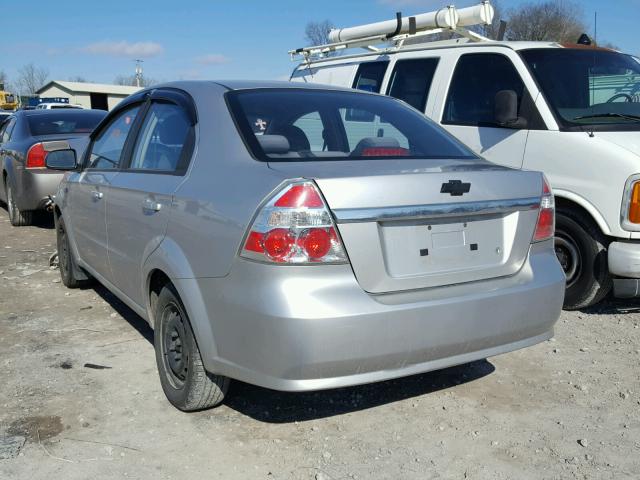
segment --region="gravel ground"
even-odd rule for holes
[[[449,479],[635,479],[640,478],[640,302],[610,300],[586,312],[563,312],[554,339],[528,349],[455,368],[367,386],[304,394],[287,394],[233,382],[226,403],[216,409],[189,415],[176,411],[164,398],[156,372],[151,331],[144,321],[102,288],[70,291],[60,283],[59,272],[48,267],[49,256],[56,248],[51,222],[44,218],[34,227],[12,228],[0,210],[0,479],[85,479],[118,478],[153,479]]]

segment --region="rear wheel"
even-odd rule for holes
[[[585,308],[601,301],[608,293],[612,286],[612,280],[608,270],[607,255],[607,242],[606,238],[592,220],[580,212],[572,210],[558,210],[556,218],[555,251],[567,278],[564,308],[570,310]]]
[[[7,208],[9,216],[10,221],[13,226],[27,226],[32,224],[33,218],[33,211],[23,211],[18,208],[15,201],[13,190],[8,180],[5,185],[5,190],[7,198]]]
[[[205,370],[197,343],[185,311],[175,289],[170,285],[163,287],[157,299],[155,307],[155,325],[154,340],[157,365],[163,390],[169,401],[177,408],[184,411],[192,411],[205,409],[219,405],[223,400],[228,389],[229,381],[227,377],[212,374]]]

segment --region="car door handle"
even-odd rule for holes
[[[143,201],[142,207],[144,211],[154,212],[158,212],[161,209],[162,205],[161,203],[157,202],[150,198],[148,198]]]
[[[99,200],[103,198],[103,193],[99,191],[93,191],[92,190],[91,195],[94,200]]]

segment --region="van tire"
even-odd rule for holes
[[[157,366],[163,391],[171,404],[183,411],[197,411],[217,406],[223,401],[229,385],[229,378],[208,372],[204,367],[198,346],[186,312],[173,285],[169,284],[163,287],[158,296],[154,313],[154,342]]]
[[[7,209],[11,225],[16,226],[28,226],[32,224],[33,220],[33,211],[22,211],[16,206],[15,201],[13,194],[13,190],[8,180],[7,180],[5,184],[5,189],[7,200]]]
[[[567,277],[567,285],[564,303],[564,310],[578,310],[597,304],[608,294],[612,287],[612,278],[608,270],[607,249],[609,243],[596,224],[588,216],[581,212],[569,209],[558,209],[556,218],[555,251]]]

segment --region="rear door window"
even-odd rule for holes
[[[442,123],[447,124],[453,124],[475,126],[495,126],[494,113],[495,95],[502,90],[514,90],[518,99],[518,108],[521,104],[525,90],[523,81],[509,58],[503,55],[494,53],[474,53],[462,55],[459,60],[454,71],[447,98]]]
[[[369,92],[380,93],[382,83],[388,64],[385,60],[381,62],[368,62],[360,64],[353,84],[353,88]]]
[[[389,84],[387,94],[393,97],[404,101],[418,110],[424,112],[433,78],[438,64],[439,58],[421,58],[419,59],[410,59],[397,61],[394,67]]]
[[[133,154],[130,169],[160,172],[165,173],[185,173],[193,148],[193,130],[187,115],[180,106],[168,103],[152,103],[141,127]]]

